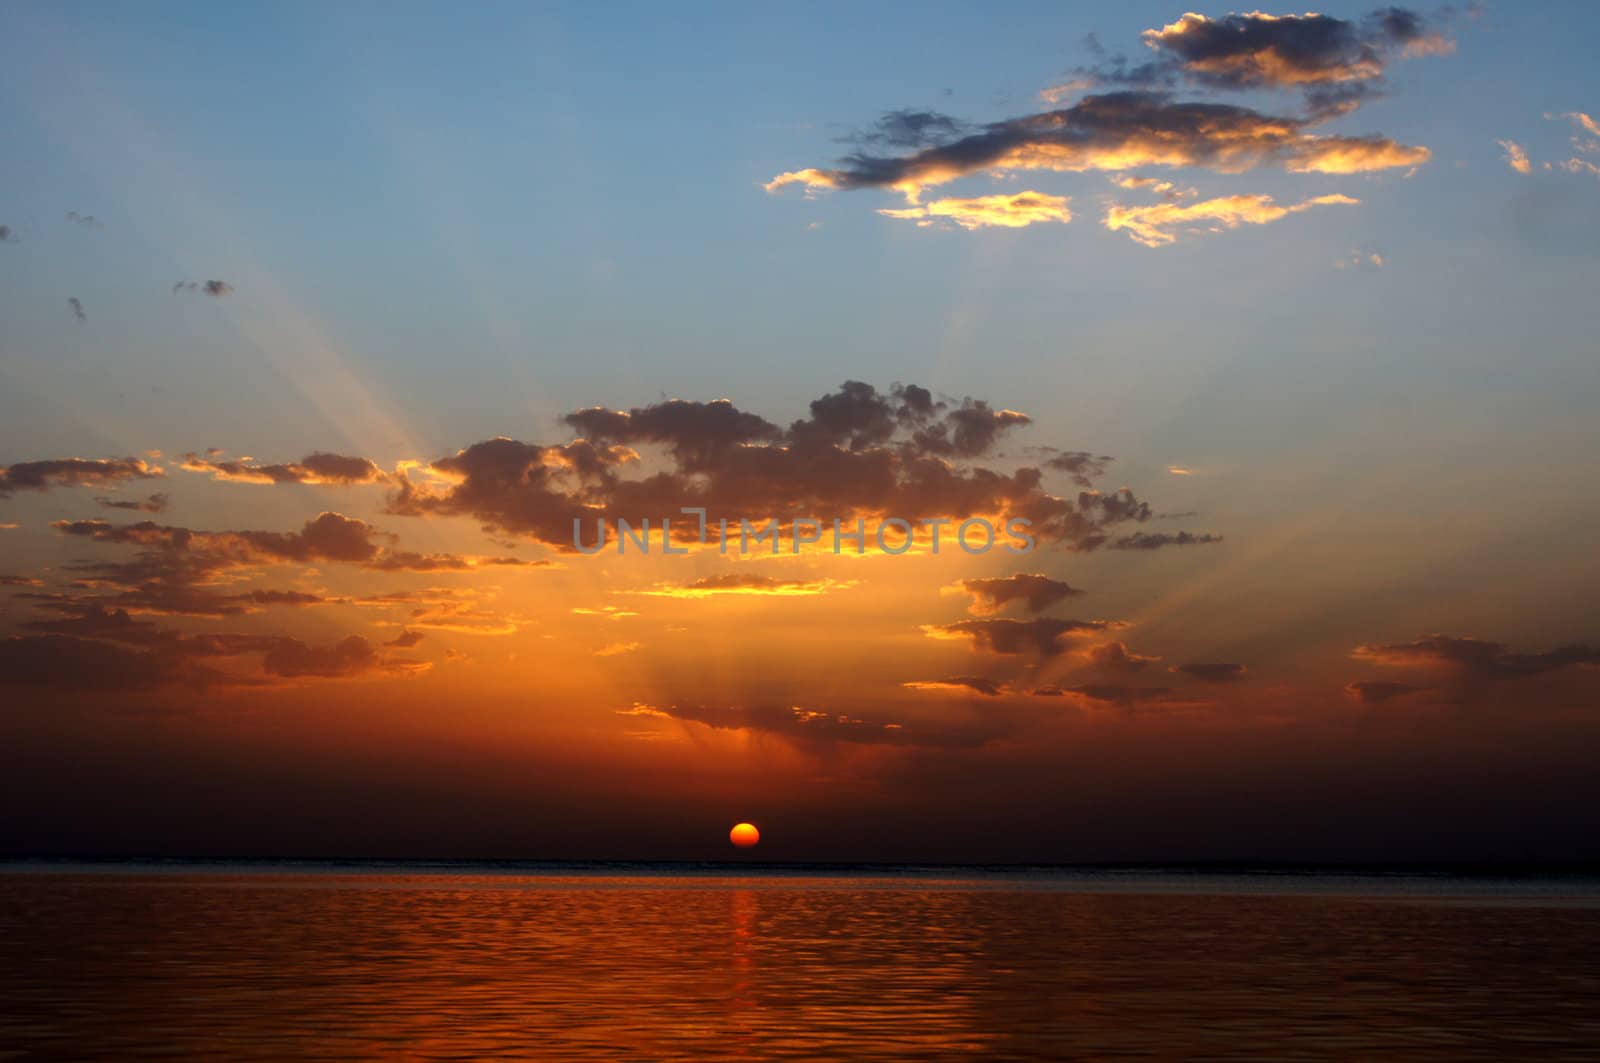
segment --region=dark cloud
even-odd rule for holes
[[[1452,666],[1472,677],[1491,680],[1506,680],[1524,678],[1571,666],[1600,667],[1600,649],[1578,644],[1572,644],[1536,654],[1512,653],[1504,643],[1432,633],[1408,643],[1360,646],[1352,653],[1354,657],[1387,666]]]
[[[1055,453],[1044,462],[1045,469],[1067,473],[1076,485],[1086,488],[1092,487],[1093,481],[1106,472],[1106,466],[1114,459],[1103,455],[1096,455],[1082,451],[1068,451]]]
[[[25,462],[0,467],[0,499],[20,490],[44,491],[54,487],[75,487],[79,486],[112,487],[126,481],[164,477],[163,470],[140,459],[126,457],[100,460],[71,458]]]
[[[215,479],[260,484],[364,485],[389,482],[389,477],[374,463],[367,458],[320,452],[306,456],[297,463],[259,464],[248,459],[222,460],[211,454],[205,457],[192,453],[183,456],[181,467],[189,471],[210,473]]]
[[[1165,92],[1125,91],[1087,96],[1067,108],[997,122],[956,140],[901,155],[851,154],[834,169],[806,169],[777,175],[766,187],[770,193],[792,184],[825,189],[883,188],[899,191],[915,205],[923,190],[983,171],[1125,171],[1147,166],[1204,168],[1221,173],[1238,173],[1270,164],[1294,172],[1355,173],[1418,165],[1430,158],[1427,148],[1407,146],[1386,137],[1315,135],[1307,131],[1314,119],[1271,115],[1230,103],[1176,101]]]
[[[1349,696],[1365,704],[1377,704],[1423,691],[1428,688],[1400,682],[1374,681],[1356,681],[1346,685],[1344,689]]]
[[[858,131],[840,139],[844,142],[902,149],[923,147],[943,142],[963,134],[968,128],[965,123],[948,115],[928,110],[902,109],[885,113],[870,128]]]
[[[173,294],[186,293],[202,294],[208,296],[218,298],[231,294],[235,289],[228,282],[213,279],[201,282],[191,281],[184,281],[176,282],[172,288]]]
[[[15,235],[15,231],[8,225],[0,225],[0,243],[14,243],[19,242]]]
[[[1190,533],[1185,530],[1175,533],[1154,533],[1138,532],[1113,541],[1110,545],[1112,549],[1133,550],[1152,550],[1172,546],[1182,546],[1212,544],[1222,541],[1223,537],[1219,535]]]
[[[324,647],[312,646],[292,638],[278,638],[263,655],[262,666],[265,674],[289,678],[344,678],[375,672],[405,672],[417,670],[423,666],[422,662],[387,657],[381,654],[365,639],[359,636],[349,636],[341,641]]]
[[[97,542],[138,548],[134,559],[122,561],[79,561],[67,566],[113,593],[40,600],[64,610],[88,602],[165,614],[218,617],[238,614],[257,602],[246,596],[222,593],[212,588],[220,574],[235,569],[276,564],[347,563],[378,571],[465,571],[484,566],[538,566],[547,562],[400,551],[393,546],[393,537],[361,520],[326,511],[294,532],[254,531],[205,531],[147,521],[119,525],[101,520],[56,521],[52,525],[60,534]],[[280,596],[273,604],[301,604]]]
[[[1275,16],[1257,12],[1212,18],[1191,13],[1160,29],[1145,30],[1143,42],[1190,80],[1219,89],[1241,89],[1347,85],[1373,82],[1382,76],[1389,62],[1400,55],[1443,50],[1449,45],[1414,12],[1394,7],[1375,11],[1359,22],[1318,14]]]
[[[146,691],[173,683],[200,685],[222,679],[220,673],[192,666],[183,658],[132,649],[104,642],[55,634],[6,637],[0,640],[0,686],[36,687],[64,691],[91,690],[124,693]]]
[[[1144,90],[1173,88],[1182,83],[1215,90],[1292,89],[1302,91],[1311,120],[1320,121],[1348,113],[1382,92],[1383,74],[1396,59],[1413,55],[1445,53],[1454,47],[1441,31],[1410,10],[1392,7],[1378,10],[1357,21],[1318,14],[1276,16],[1259,12],[1211,17],[1190,13],[1163,27],[1144,31],[1141,42],[1154,54],[1140,63],[1109,53],[1092,37],[1087,43],[1097,62],[1074,69],[1071,80],[1042,94],[1056,102],[1074,91],[1109,86]]]
[[[257,589],[236,594],[229,596],[230,600],[252,605],[267,606],[307,606],[325,604],[330,600],[318,594],[291,590]]]
[[[501,438],[484,441],[430,464],[435,483],[400,474],[388,511],[402,515],[467,515],[496,532],[524,536],[565,552],[574,549],[574,522],[626,519],[635,527],[648,518],[656,529],[666,517],[681,538],[699,531],[695,520],[680,513],[681,507],[705,507],[709,523],[814,517],[824,520],[891,516],[911,521],[992,516],[1027,519],[1037,540],[1086,551],[1104,544],[1108,524],[1148,518],[1150,510],[1125,491],[1105,496],[1086,491],[1076,502],[1047,493],[1040,468],[1025,465],[1007,473],[988,467],[1004,434],[1029,423],[1028,415],[969,398],[943,403],[917,385],[898,385],[887,393],[854,380],[810,403],[810,415],[784,429],[725,400],[702,402],[674,400],[624,411],[596,407],[569,414],[564,421],[585,437],[554,446]],[[635,446],[661,447],[669,466],[644,475],[623,475],[641,460]]]
[[[1067,598],[1079,596],[1084,593],[1064,582],[1038,574],[1018,574],[1004,577],[972,578],[959,581],[959,585],[973,600],[969,610],[975,614],[986,615],[1000,611],[1012,603],[1018,603],[1028,612],[1038,613]]]
[[[1067,648],[1064,639],[1106,630],[1116,626],[1113,622],[1038,618],[1030,620],[999,619],[965,620],[950,624],[933,626],[925,629],[930,636],[941,638],[970,638],[974,648],[1004,655],[1017,655],[1033,653],[1046,658],[1062,654]]]
[[[395,638],[385,641],[382,645],[389,647],[409,649],[419,644],[425,637],[424,633],[404,628]]]
[[[65,215],[65,219],[75,224],[97,229],[103,228],[102,224],[95,216],[91,215],[82,214],[76,211],[68,211]]]
[[[1209,683],[1221,684],[1241,681],[1246,677],[1247,669],[1242,663],[1188,663],[1174,667],[1172,671]]]
[[[1142,671],[1151,664],[1160,661],[1158,657],[1144,656],[1133,653],[1121,642],[1111,642],[1091,648],[1086,654],[1089,661],[1096,667],[1112,672],[1130,673]]]
[[[155,514],[163,512],[168,508],[170,500],[166,493],[155,493],[142,500],[122,500],[105,497],[96,497],[95,502],[104,508]]]
[[[77,297],[68,297],[67,301],[71,312],[76,320],[80,322],[84,322],[88,319],[82,303]]]

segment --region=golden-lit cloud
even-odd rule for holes
[[[1514,141],[1508,139],[1496,141],[1504,151],[1506,162],[1510,168],[1518,173],[1525,175],[1530,174],[1532,170],[1532,165],[1524,148]]]
[[[727,573],[705,577],[683,584],[665,584],[650,588],[630,591],[625,593],[664,598],[693,599],[732,596],[807,597],[856,586],[857,581],[828,579],[786,579],[750,573]]]
[[[1148,247],[1166,246],[1176,242],[1179,230],[1191,232],[1235,229],[1244,224],[1261,225],[1322,205],[1353,205],[1360,201],[1342,194],[1323,195],[1289,206],[1278,205],[1268,194],[1226,196],[1189,204],[1164,203],[1140,206],[1111,205],[1104,218],[1104,226],[1111,231],[1126,231],[1132,239]]]
[[[620,642],[605,645],[593,651],[593,655],[597,657],[608,657],[628,654],[637,651],[642,645],[638,642]]]
[[[374,463],[366,458],[318,452],[292,463],[260,464],[247,457],[234,460],[220,460],[211,456],[203,457],[192,453],[182,456],[181,465],[184,470],[209,473],[216,480],[255,484],[356,485],[386,483],[389,477]]]
[[[975,693],[987,697],[997,697],[1009,691],[1008,685],[1002,681],[976,676],[957,676],[936,680],[924,680],[903,682],[901,686],[907,689],[926,692],[952,693],[969,695]]]
[[[1043,617],[1031,620],[999,619],[975,619],[940,625],[925,625],[921,630],[931,639],[968,640],[974,649],[1009,656],[1032,654],[1045,658],[1056,656],[1067,651],[1065,640],[1114,629],[1120,626],[1117,622],[1100,620],[1072,620]]]
[[[966,230],[993,227],[1019,228],[1042,222],[1068,223],[1072,220],[1068,197],[1046,195],[1038,192],[1026,191],[1013,194],[1003,194],[966,198],[948,198],[936,200],[926,205],[899,209],[880,209],[878,213],[894,218],[914,220],[921,226],[933,225],[942,219],[948,219]]]

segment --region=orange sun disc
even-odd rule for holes
[[[733,827],[729,833],[729,839],[734,846],[741,848],[749,848],[755,846],[761,837],[757,828],[751,823],[741,822]]]

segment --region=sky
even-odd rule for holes
[[[0,14],[0,510],[0,854],[716,859],[739,820],[762,828],[752,859],[998,862],[1579,860],[1600,858],[1600,786],[1586,752],[1600,736],[1597,355],[1592,299],[1600,276],[1600,82],[1590,53],[1600,11],[1583,4],[1192,13],[1162,4],[666,9],[656,5],[13,5]],[[618,540],[617,521],[653,528],[648,554]],[[772,520],[779,535],[745,550],[737,530]],[[835,552],[834,523],[868,536]]]

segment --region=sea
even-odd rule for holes
[[[141,1060],[1116,1060],[1600,1060],[1600,881],[1593,877],[1141,868],[812,867],[690,864],[439,864],[386,862],[110,863],[0,863],[0,1059]]]

